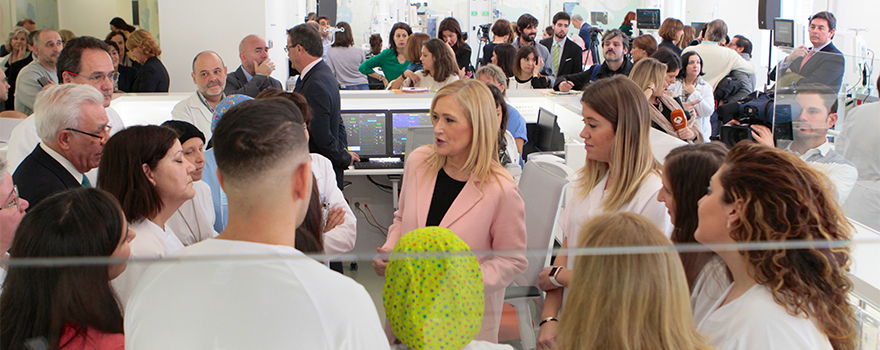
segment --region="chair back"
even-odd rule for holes
[[[434,139],[433,126],[412,126],[407,129],[407,134],[405,152],[406,156],[410,155],[417,148],[424,145],[429,145],[434,143]]]
[[[520,193],[525,205],[525,218],[527,233],[527,247],[530,252],[541,251],[547,254],[528,254],[529,265],[526,271],[513,281],[519,286],[538,286],[538,277],[543,268],[549,264],[553,242],[553,235],[563,198],[563,193],[569,182],[568,178],[574,171],[560,162],[529,158],[531,160],[525,164],[519,184]]]

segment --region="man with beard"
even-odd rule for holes
[[[16,81],[15,100],[15,110],[19,111],[27,115],[32,114],[37,93],[40,92],[45,85],[58,83],[58,77],[56,71],[56,63],[63,46],[60,35],[55,31],[51,29],[42,29],[37,32],[34,37],[34,45],[33,45],[35,60],[22,69],[18,76]]]
[[[792,122],[793,140],[779,140],[778,146],[798,156],[817,170],[828,176],[836,191],[838,202],[844,203],[858,180],[858,171],[853,163],[837,153],[827,139],[827,131],[834,126],[838,119],[837,111],[838,105],[836,90],[820,84],[805,84],[798,87],[795,99],[797,105],[792,105],[792,116],[797,116]],[[762,125],[751,125],[753,138],[758,142],[771,147],[774,147],[774,136],[770,129]]]
[[[540,42],[543,46],[547,47],[550,52],[552,75],[556,77],[566,75],[578,73],[583,71],[582,56],[582,51],[578,45],[567,37],[569,26],[571,21],[569,15],[564,12],[559,12],[553,16],[553,22],[554,34],[552,38],[545,39]]]
[[[172,110],[172,116],[174,120],[186,121],[196,126],[205,136],[206,140],[210,140],[212,136],[211,128],[215,108],[225,96],[225,91],[227,79],[227,68],[219,55],[212,51],[203,51],[195,56],[192,66],[192,75],[193,81],[197,86],[197,91],[190,97],[179,102]]]
[[[625,57],[629,50],[629,39],[623,32],[618,29],[613,29],[605,32],[602,38],[603,55],[605,62],[600,65],[597,64],[582,72],[574,74],[562,76],[557,79],[554,89],[558,91],[567,92],[573,90],[584,90],[588,84],[599,79],[605,78],[620,74],[628,76],[634,64]]]
[[[103,103],[109,123],[111,136],[125,128],[122,120],[119,115],[110,105],[113,92],[113,85],[112,76],[114,69],[108,45],[99,39],[87,36],[82,36],[70,40],[58,56],[56,64],[58,74],[56,78],[64,84],[77,84],[90,85],[96,88],[103,96]],[[10,136],[7,157],[9,161],[10,169],[14,171],[26,156],[32,152],[34,148],[40,141],[36,125],[36,115],[31,115],[14,128]],[[87,174],[91,179],[96,180],[96,173],[92,172]]]
[[[243,94],[251,97],[255,97],[264,90],[271,87],[282,89],[281,83],[270,75],[275,71],[275,65],[268,56],[268,52],[269,48],[265,40],[256,35],[250,35],[241,40],[239,47],[241,65],[236,71],[227,76],[225,91],[226,95]]]
[[[516,32],[518,36],[516,40],[512,43],[515,49],[519,50],[522,46],[535,45],[539,56],[545,62],[541,74],[550,75],[551,67],[550,53],[546,46],[540,45],[536,45],[535,39],[538,31],[538,20],[533,16],[527,13],[520,16],[516,23]]]

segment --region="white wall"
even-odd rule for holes
[[[59,29],[69,29],[78,36],[92,36],[103,40],[110,31],[109,26],[110,20],[115,17],[121,17],[131,24],[132,18],[131,0],[125,0],[93,1],[82,0],[67,0],[58,2],[59,22]]]

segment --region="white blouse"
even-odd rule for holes
[[[193,186],[195,190],[195,197],[185,202],[169,219],[166,224],[176,235],[184,246],[188,246],[192,244],[218,235],[213,226],[215,220],[214,209],[210,186],[203,181],[194,181]]]
[[[608,178],[607,173],[600,183],[584,197],[576,195],[567,204],[559,218],[558,223],[567,239],[569,248],[578,247],[578,236],[584,224],[591,219],[605,212],[601,205],[607,192],[605,188]],[[657,200],[657,195],[662,187],[662,181],[659,175],[651,173],[644,181],[632,199],[621,207],[617,212],[631,212],[645,216],[657,225],[659,229],[669,235],[672,227],[671,220],[665,205]],[[567,267],[572,269],[574,262],[573,257],[569,257]]]
[[[146,219],[138,223],[129,223],[129,227],[136,235],[130,244],[130,258],[151,259],[162,258],[184,247],[182,243],[171,229],[167,226],[163,229],[150,220]],[[124,308],[134,288],[144,271],[153,263],[129,261],[123,273],[111,282]]]
[[[802,349],[821,350],[833,350],[827,337],[812,320],[803,315],[794,316],[788,313],[785,307],[775,302],[769,288],[763,285],[756,284],[738,298],[725,305],[721,305],[733,287],[731,284],[713,305],[710,312],[697,326],[698,332],[706,337],[707,341],[718,350],[750,350],[754,349],[777,350]]]
[[[522,167],[519,163],[520,157],[516,144],[516,142],[510,131],[505,130],[506,151],[511,159],[511,163],[508,163],[505,167],[513,178],[515,183],[518,184],[521,177],[522,171]]]
[[[417,87],[428,88],[432,91],[436,91],[440,89],[446,85],[459,80],[458,74],[453,74],[448,77],[445,81],[438,82],[431,76],[426,75],[424,70],[420,70],[414,73],[420,77],[419,83],[415,83],[409,78],[405,79],[402,85],[404,87]]]

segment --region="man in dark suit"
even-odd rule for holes
[[[269,48],[265,40],[256,35],[250,35],[241,40],[239,47],[241,65],[236,71],[226,77],[225,95],[240,94],[247,95],[251,97],[255,97],[264,90],[271,87],[274,88],[282,89],[282,84],[278,80],[271,77],[271,73],[275,70],[275,65],[268,56],[268,52]]]
[[[288,44],[286,49],[291,63],[295,69],[301,73],[294,91],[302,94],[306,99],[311,109],[312,117],[309,127],[309,146],[310,152],[321,154],[331,161],[335,172],[338,186],[342,188],[343,171],[351,165],[354,160],[358,160],[357,155],[347,151],[347,138],[345,128],[341,118],[340,96],[337,82],[331,69],[321,58],[323,54],[323,47],[321,37],[317,30],[309,24],[301,24],[288,30]]]
[[[770,80],[775,80],[777,73],[777,69],[782,69],[785,75],[793,73],[803,77],[796,81],[796,85],[816,83],[830,87],[833,91],[839,91],[841,85],[845,67],[845,60],[842,54],[831,41],[834,37],[836,26],[836,18],[831,12],[823,11],[811,16],[809,31],[812,48],[808,48],[804,46],[799,46],[775,68],[770,72]],[[785,84],[781,78],[780,83]]]
[[[39,95],[35,103],[35,116],[41,141],[21,163],[13,174],[13,178],[19,189],[20,196],[28,201],[32,206],[55,193],[81,186],[91,186],[91,182],[84,174],[95,168],[99,165],[104,146],[110,135],[109,119],[103,105],[104,97],[101,92],[89,85],[79,84],[62,84],[48,87]]]
[[[583,71],[582,53],[583,51],[577,44],[567,38],[567,34],[571,20],[569,15],[564,12],[559,12],[554,15],[553,20],[554,36],[540,41],[540,43],[550,51],[550,64],[552,71],[553,77],[578,73]]]

